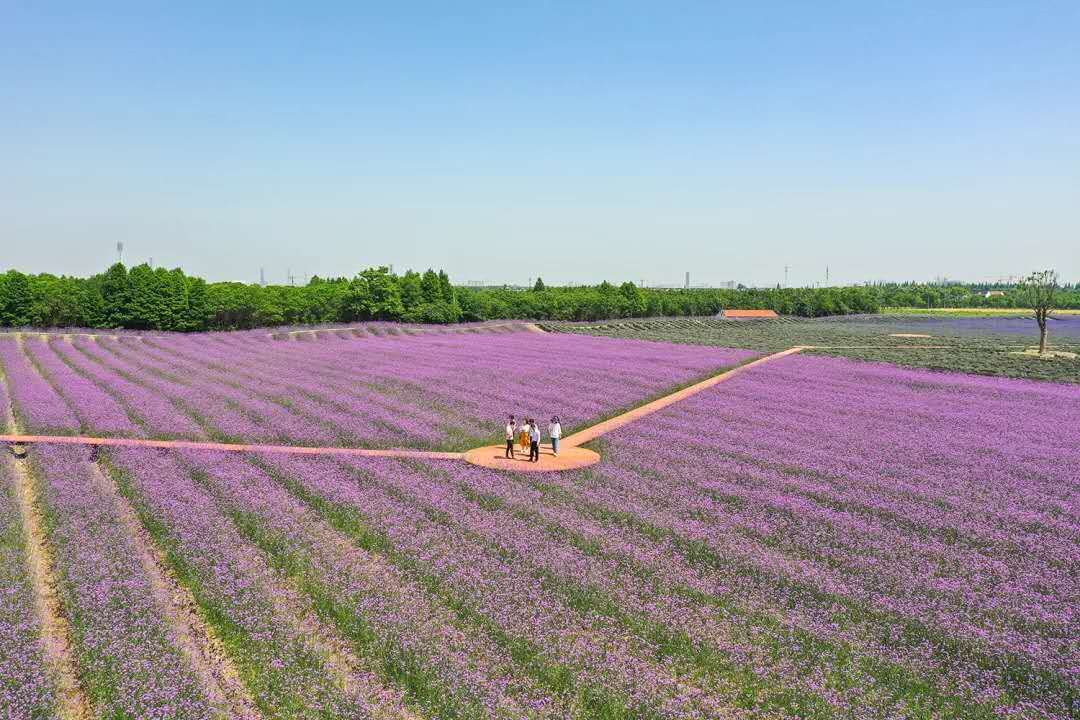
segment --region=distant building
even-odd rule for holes
[[[1001,297],[1005,296],[1006,292],[999,290],[988,290],[984,295],[985,298],[997,297]]]
[[[750,319],[773,318],[779,318],[778,314],[774,311],[769,309],[746,310],[730,309],[728,310],[722,309],[715,317],[725,319]]]

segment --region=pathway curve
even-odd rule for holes
[[[799,346],[762,357],[711,377],[695,384],[587,428],[565,438],[563,442],[569,446],[579,446],[605,434],[667,407],[674,403],[685,399],[739,375],[751,368],[800,352],[807,348]]]

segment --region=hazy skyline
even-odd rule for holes
[[[514,9],[491,3],[418,3],[366,8],[351,4],[195,3],[185,5],[18,3],[4,9],[0,35],[0,268],[84,275],[105,269],[123,240],[128,264],[147,261],[218,279],[285,281],[285,274],[350,275],[368,265],[446,269],[456,281],[577,283],[603,280],[679,284],[688,269],[694,282],[781,283],[788,264],[790,285],[837,282],[947,278],[986,280],[1053,266],[1067,282],[1080,280],[1080,11],[1077,2],[999,3],[995,7],[921,2],[886,8],[854,3],[770,3],[735,9],[715,3],[544,3]]]

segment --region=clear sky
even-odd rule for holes
[[[17,0],[0,5],[0,267],[89,275],[114,260],[116,240],[126,243],[125,261],[179,266],[212,279],[257,280],[261,265],[272,283],[293,274],[349,275],[371,264],[446,268],[456,281],[522,282],[540,275],[550,283],[643,280],[650,283],[721,282],[775,284],[789,264],[791,285],[822,282],[828,264],[833,282],[947,277],[980,280],[1055,266],[1067,280],[1080,280],[1080,2],[992,2],[720,2],[302,2],[64,3]]]

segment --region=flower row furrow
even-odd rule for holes
[[[0,706],[6,710],[4,717],[15,720],[50,717],[56,712],[57,698],[56,686],[45,665],[41,622],[36,611],[25,536],[15,495],[14,476],[8,460],[0,458]],[[0,384],[0,402],[4,391]]]
[[[72,434],[78,432],[80,425],[79,421],[68,405],[46,381],[36,372],[23,352],[18,341],[12,337],[1,337],[0,342],[0,368],[5,374],[14,413],[25,430],[36,433]]]
[[[177,575],[184,580],[209,624],[216,630],[231,661],[235,664],[256,705],[269,716],[295,718],[368,718],[383,710],[400,708],[401,696],[380,685],[370,672],[356,671],[341,679],[329,671],[320,647],[312,643],[303,615],[305,611],[300,603],[289,601],[293,594],[258,550],[241,536],[207,493],[172,454],[140,449],[119,449],[110,454],[114,475],[157,544],[164,550]]]
[[[272,479],[266,472],[241,458],[212,453],[189,452],[184,454],[213,484],[226,506],[252,522],[251,532],[264,550],[290,569],[312,597],[326,607],[334,607],[333,616],[361,652],[377,658],[390,677],[402,678],[416,703],[438,714],[472,717],[511,717],[520,715],[563,717],[567,714],[561,700],[512,671],[513,661],[506,649],[464,627],[451,611],[432,600],[423,588],[402,575],[396,568],[344,537]]]
[[[400,462],[359,460],[348,470],[334,462],[292,458],[273,461],[273,465],[315,494],[357,514],[411,558],[418,560],[458,596],[465,598],[506,632],[522,634],[570,666],[584,686],[612,685],[634,706],[656,709],[665,716],[682,717],[722,712],[738,696],[755,698],[755,703],[779,707],[794,696],[773,678],[754,678],[739,670],[734,662],[741,657],[723,620],[712,606],[693,607],[647,582],[626,575],[623,569],[581,552],[578,548],[509,514],[483,508],[465,498],[454,480],[444,477],[465,467],[450,463],[419,472]],[[680,637],[699,643],[702,648],[691,653],[677,647]],[[653,664],[653,656],[663,659],[660,665]]]
[[[131,380],[104,364],[100,356],[96,355],[90,341],[78,337],[72,344],[60,341],[52,341],[53,349],[77,372],[114,397],[125,409],[143,434],[161,438],[174,438],[197,439],[205,437],[205,433],[188,417],[182,413],[164,396]]]
[[[581,503],[617,512],[686,544],[686,552],[707,551],[706,564],[729,575],[737,594],[752,598],[756,588],[774,588],[791,621],[875,644],[902,657],[924,652],[941,667],[941,679],[996,703],[1000,712],[1024,702],[1060,714],[1080,673],[1074,661],[1080,546],[1076,542],[1078,492],[1075,472],[1080,434],[1076,420],[1080,398],[1073,388],[1018,381],[960,377],[813,357],[793,357],[747,372],[717,391],[701,394],[607,437],[608,457],[588,481],[563,477],[553,481]],[[892,622],[901,634],[882,633]]]
[[[74,412],[81,419],[83,432],[98,434],[117,434],[128,435],[137,434],[137,428],[123,408],[116,400],[91,381],[76,372],[55,352],[53,343],[47,343],[39,339],[29,338],[24,341],[24,351],[45,378],[68,403]]]
[[[134,538],[130,537],[116,514],[112,498],[102,489],[87,448],[48,445],[36,448],[35,457],[39,496],[60,580],[59,594],[71,623],[79,676],[99,717],[206,718],[213,714],[205,692],[166,621],[164,609],[155,602],[150,579],[140,561]]]

